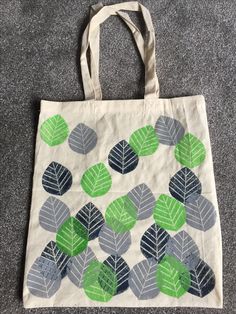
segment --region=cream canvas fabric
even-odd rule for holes
[[[220,223],[204,97],[200,95],[167,99],[159,99],[159,88],[155,67],[155,36],[149,11],[137,2],[129,2],[104,7],[100,4],[93,7],[93,15],[83,35],[81,54],[81,65],[85,96],[85,101],[61,102],[42,100],[36,144],[33,190],[26,258],[23,299],[25,308],[44,307],[92,307],[96,306],[121,307],[222,307],[222,260]],[[138,100],[103,100],[99,79],[99,26],[111,15],[118,15],[131,31],[145,66],[145,98]],[[141,11],[147,28],[147,37],[145,41],[128,14],[120,10]],[[90,71],[86,56],[90,52]]]

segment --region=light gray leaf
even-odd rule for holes
[[[113,255],[121,255],[125,253],[128,249],[131,244],[131,236],[129,231],[122,233],[117,233],[112,230],[108,225],[104,224],[99,234],[99,243],[101,248],[107,253]]]
[[[97,135],[95,131],[86,125],[82,123],[79,123],[72,131],[70,135],[68,140],[70,148],[74,151],[80,154],[87,154],[96,146],[97,140]]]
[[[38,297],[45,298],[49,298],[53,296],[57,291],[60,287],[61,282],[61,278],[59,275],[54,281],[54,279],[46,277],[44,277],[39,266],[39,259],[38,257],[32,266],[27,276],[27,286],[30,292],[34,295]]]
[[[191,253],[192,254],[197,257],[201,256],[200,255],[199,249],[194,241],[187,232],[183,231],[178,232],[174,237],[170,238],[167,244],[166,249],[166,254],[173,256],[179,260],[181,262],[185,263],[185,264],[188,268],[189,269],[195,265],[193,264],[194,260],[190,259]]]
[[[142,261],[134,266],[133,268],[130,272],[129,281],[129,285],[132,291],[139,300],[143,300],[152,299],[158,295],[160,291],[159,290],[157,286],[156,275],[157,266],[157,262],[155,259],[151,258]]]
[[[155,128],[158,137],[160,142],[161,143],[165,145],[175,145],[180,141],[183,136],[185,131],[184,128],[180,122],[175,119],[165,116],[160,116],[156,123]]]
[[[91,249],[92,248],[87,247],[83,252],[76,256],[71,257],[70,261],[68,264],[67,269],[67,273],[68,277],[77,287],[81,288],[83,284],[83,277],[86,270],[92,260],[97,260],[97,259],[94,253]]]
[[[194,194],[189,198],[187,199],[186,206],[186,220],[188,224],[192,227],[203,231],[207,231],[209,229],[215,224],[216,218],[216,212],[214,207],[212,203],[207,199],[203,196],[198,194]]]
[[[62,278],[66,275],[66,267],[70,259],[70,257],[68,256],[59,249],[54,241],[50,241],[44,249],[42,253],[41,254],[40,261],[40,265],[44,275],[45,277],[47,273],[50,277],[50,273],[54,273],[50,269],[53,267],[52,263],[54,263],[60,274]]]
[[[191,281],[190,286],[188,292],[194,295],[202,298],[208,294],[214,289],[215,285],[215,275],[213,271],[208,264],[207,264],[202,260],[200,260],[197,266],[192,270],[190,272]]]
[[[144,183],[141,183],[143,184],[138,185],[127,194],[130,199],[133,203],[137,209],[138,216],[136,217],[140,220],[145,219],[151,216],[154,208],[155,206],[155,198],[152,192],[148,186]]]
[[[42,227],[46,230],[50,231],[51,232],[57,232],[60,227],[70,216],[70,211],[66,204],[56,198],[50,195],[41,208],[39,214],[39,222]]]

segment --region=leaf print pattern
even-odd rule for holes
[[[82,123],[79,123],[74,129],[71,133],[68,140],[70,148],[74,151],[80,154],[88,154],[89,152],[93,150],[97,143],[97,136],[96,132],[89,127]]]
[[[186,220],[187,220],[187,224],[194,228],[204,231],[206,231],[213,227],[216,221],[216,212],[214,207],[212,203],[203,196],[198,194],[192,194],[188,199],[186,203],[186,211],[187,215]]]
[[[134,151],[138,156],[147,156],[152,154],[157,150],[158,146],[158,139],[155,133],[155,129],[150,125],[148,125],[135,131],[131,136],[129,142],[130,145]]]
[[[44,188],[48,193],[56,195],[60,195],[60,196],[67,192],[70,188],[72,184],[72,175],[71,173],[67,168],[60,164],[56,162],[51,162],[50,164],[45,171],[42,178],[42,184]]]
[[[132,291],[137,298],[137,299],[142,300],[146,300],[155,298],[159,293],[160,291],[158,287],[157,288],[156,277],[157,261],[151,258],[144,260],[134,266],[130,273],[129,281],[129,285]]]
[[[189,133],[187,133],[176,146],[175,151],[175,159],[181,163],[181,165],[185,166],[189,168],[193,168],[199,165],[204,161],[206,156],[206,152],[205,148],[203,144],[198,138],[193,135]]]
[[[66,139],[68,135],[69,131],[68,126],[66,122],[61,115],[54,115],[46,120],[41,126],[40,129],[40,135],[43,141],[49,145],[50,146],[55,146],[60,144],[64,142]]]
[[[172,146],[177,144],[181,139],[184,135],[185,130],[181,123],[175,119],[165,116],[160,116],[156,123],[155,128],[155,130],[161,144],[168,145]]]
[[[104,223],[104,219],[102,214],[99,210],[93,203],[90,202],[87,204],[79,210],[76,216],[76,219],[84,226],[87,231],[89,240],[92,240],[98,237],[99,232],[102,227]]]
[[[130,172],[136,168],[138,164],[139,159],[138,156],[127,142],[128,141],[122,140],[112,148],[109,154],[108,159],[109,164],[111,168],[118,172],[122,174],[126,174]]]
[[[40,210],[39,215],[39,222],[41,226],[42,227],[46,230],[50,231],[51,232],[57,232],[60,227],[70,216],[70,211],[66,204],[56,198],[52,196],[50,196],[43,205]]]
[[[166,246],[170,237],[170,236],[166,231],[155,224],[154,224],[149,228],[147,229],[141,239],[140,247],[141,249],[142,254],[147,258],[155,258],[159,263],[165,254],[166,248]]]
[[[176,198],[178,200],[183,203],[186,203],[187,199],[193,194],[198,193],[196,194],[201,194],[202,187],[200,182],[199,180],[193,172],[189,169],[185,167],[184,167],[175,174],[171,179],[169,185],[169,190],[172,196]]]
[[[98,163],[91,167],[86,170],[82,177],[81,181],[81,185],[83,189],[88,195],[92,197],[96,197],[101,196],[107,193],[110,189],[112,184],[112,180],[110,175],[108,171],[103,163]]]

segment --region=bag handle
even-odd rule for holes
[[[146,8],[137,2],[127,2],[103,7],[101,3],[91,8],[95,11],[95,15],[92,17],[85,30],[82,38],[81,57],[81,68],[85,94],[85,99],[101,99],[101,89],[99,81],[98,67],[99,57],[99,25],[105,21],[110,15],[119,15],[130,29],[133,35],[140,53],[145,65],[145,98],[159,97],[159,86],[155,68],[155,36],[150,14]],[[132,21],[128,15],[120,10],[141,11],[148,30],[147,42],[144,46],[144,41],[140,31]],[[91,77],[89,71],[87,59],[87,53],[88,49],[90,53],[91,65]]]

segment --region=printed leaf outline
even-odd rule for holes
[[[111,255],[121,255],[125,253],[129,248],[131,244],[131,238],[130,231],[127,231],[123,233],[117,233],[111,229],[108,225],[104,224],[100,231],[98,241],[99,239],[99,244],[102,250],[107,253]]]
[[[148,186],[144,183],[142,183],[131,190],[127,195],[137,209],[137,218],[138,220],[142,220],[147,218],[151,216],[153,212],[153,210],[155,206],[156,201],[154,196],[152,192]]]
[[[145,231],[141,239],[140,244],[140,248],[143,255],[147,258],[155,258],[159,263],[164,256],[166,251],[166,246],[170,237],[170,235],[163,229],[156,224],[153,224]]]
[[[93,150],[97,143],[97,135],[95,131],[83,123],[79,123],[72,131],[70,134],[68,141],[70,148],[77,153],[82,154],[87,154],[91,151]]]
[[[156,275],[157,284],[161,292],[170,296],[174,297],[179,298],[189,290],[190,284],[190,274],[187,268],[174,257],[166,255],[164,257],[158,265]]]
[[[111,255],[102,263],[105,265],[111,268],[115,274],[116,276],[117,282],[117,286],[116,293],[114,294],[119,294],[124,292],[124,291],[128,289],[129,285],[128,279],[129,281],[129,275],[130,269],[128,265],[122,257],[117,255]]]
[[[108,157],[108,162],[111,168],[116,171],[122,174],[126,174],[132,171],[137,167],[139,160],[138,156],[134,151],[127,141],[123,140],[122,140],[113,147],[110,151]]]
[[[172,256],[173,256],[181,262],[183,262],[187,267],[189,270],[192,266],[193,260],[191,257],[195,256],[195,258],[199,258],[200,254],[199,250],[196,244],[190,235],[185,231],[179,231],[174,237],[170,238],[167,244],[166,249],[166,254]]]
[[[40,128],[40,135],[43,141],[52,147],[60,144],[64,142],[68,136],[69,132],[69,129],[67,124],[63,117],[61,115],[57,114],[49,118],[45,121],[42,124]]]
[[[200,259],[198,264],[195,269],[194,269],[190,271],[191,281],[190,286],[188,290],[189,293],[199,297],[204,297],[208,294],[214,289],[215,285],[215,275],[213,271],[209,265],[202,260]]]
[[[60,196],[67,192],[70,188],[72,184],[72,174],[66,167],[54,161],[49,164],[49,165],[46,169],[43,174],[42,181],[43,188],[49,193],[55,195],[60,195]]]
[[[167,116],[160,116],[156,122],[155,126],[155,130],[161,144],[168,145],[172,146],[177,144],[181,139],[184,135],[185,131],[184,128],[181,123],[177,120]]]
[[[44,277],[40,269],[38,264],[39,262],[39,258],[37,258],[30,269],[27,275],[27,286],[31,294],[38,297],[43,298],[50,298],[57,292],[60,287],[61,281],[61,277],[59,276],[54,280],[50,278]]]
[[[179,230],[186,221],[186,212],[185,208],[182,203],[177,200],[176,199],[164,194],[161,194],[158,199],[156,203],[156,205],[154,209],[154,214],[153,214],[155,222],[164,229],[169,230],[175,231]]]
[[[113,272],[111,268],[98,261],[91,261],[84,275],[83,286],[85,293],[90,299],[95,301],[106,302],[110,300],[116,293],[117,285],[117,281],[115,273]]]
[[[81,185],[83,189],[88,195],[92,197],[96,197],[101,196],[105,194],[110,190],[112,183],[112,181],[111,176],[106,167],[103,163],[99,163],[92,166],[85,171],[82,177],[81,181]]]
[[[193,168],[200,165],[205,159],[206,155],[206,150],[204,144],[196,137],[192,134],[191,133],[187,133],[180,141],[176,146],[175,149],[175,157],[177,161],[181,163],[181,165],[185,166],[189,168]]]
[[[213,227],[216,221],[216,211],[213,205],[208,199],[201,195],[197,194],[193,194],[187,199],[186,206],[186,220],[187,224],[194,228],[195,228],[202,231],[206,231]]]
[[[155,298],[159,293],[160,291],[158,287],[157,286],[156,279],[157,261],[153,258],[149,258],[140,262],[133,267],[130,272],[129,281],[129,285],[132,291],[137,298],[137,299],[142,300],[146,300]]]
[[[118,233],[122,233],[128,231],[133,228],[137,220],[137,211],[133,204],[130,200],[127,195],[126,195],[116,199],[108,205],[107,210],[106,208],[105,216],[106,224],[110,226],[114,231]]]
[[[57,232],[60,227],[70,216],[70,210],[66,204],[53,196],[49,196],[42,206],[39,213],[39,223],[41,227],[48,231],[53,232]]]
[[[88,242],[88,238],[87,231],[77,219],[73,217],[69,217],[63,224],[60,228],[56,235],[56,243],[59,249],[63,252],[70,256],[74,256],[82,252],[87,246]]]
[[[70,259],[70,257],[65,254],[59,249],[54,241],[50,241],[45,247],[41,254],[40,258],[39,259],[39,265],[44,277],[50,276],[54,276],[55,274],[53,274],[53,269],[55,265],[55,269],[54,272],[56,273],[56,277],[59,273],[62,278],[65,277],[66,273],[66,268],[68,263]]]
[[[155,130],[150,124],[139,129],[132,133],[130,138],[129,140],[129,144],[137,155],[140,156],[146,156],[151,155],[157,150],[159,142],[155,132]]]
[[[74,284],[79,288],[83,288],[83,281],[84,275],[91,261],[96,260],[98,260],[97,259],[94,253],[90,247],[87,247],[83,252],[75,256],[71,257],[70,261],[67,266],[67,273],[68,277],[71,281]]]
[[[76,219],[86,228],[88,235],[88,240],[92,240],[99,236],[98,235],[105,221],[101,212],[93,203],[89,202],[84,206],[80,209],[76,215]]]
[[[201,183],[197,177],[189,168],[185,167],[176,172],[175,175],[170,179],[169,186],[169,190],[172,196],[178,200],[183,203],[185,203],[189,197],[193,194],[198,193],[196,194],[201,194],[202,188]]]

